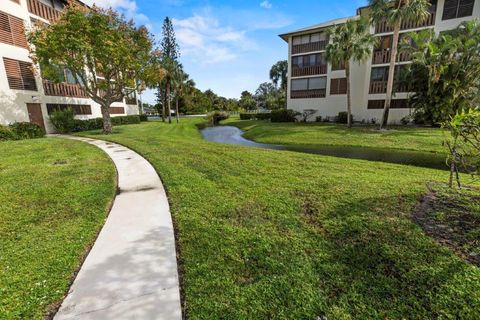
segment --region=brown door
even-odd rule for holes
[[[44,129],[45,129],[44,121],[42,112],[41,108],[41,104],[35,103],[27,103],[27,108],[29,116],[30,122],[34,123],[40,126]]]

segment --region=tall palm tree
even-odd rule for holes
[[[386,96],[383,115],[380,128],[385,128],[388,123],[388,119],[393,92],[395,65],[397,59],[399,39],[402,22],[410,20],[421,22],[425,21],[429,16],[429,9],[431,5],[428,0],[369,0],[370,12],[370,18],[373,24],[386,22],[393,27],[393,39],[392,43],[391,54],[387,84]]]
[[[190,79],[188,74],[184,72],[181,64],[179,64],[174,79],[175,94],[176,110],[176,120],[179,124],[179,98],[187,95],[192,94],[193,90],[195,87],[195,82],[191,79]]]
[[[276,87],[278,87],[279,82],[280,84],[280,89],[284,92],[285,98],[285,105],[287,102],[287,89],[288,65],[288,61],[286,60],[280,60],[271,67],[270,72],[270,78]]]
[[[345,69],[347,82],[347,127],[352,127],[351,118],[350,61],[362,63],[371,55],[372,49],[375,44],[377,39],[369,31],[370,25],[367,19],[362,18],[358,20],[349,20],[343,24],[333,26],[328,32],[331,40],[326,49],[326,58],[330,63],[338,65],[345,65]]]
[[[162,68],[164,69],[165,73],[164,84],[165,82],[165,95],[167,106],[168,117],[168,121],[171,125],[171,103],[172,87],[174,90],[174,82],[178,74],[179,70],[179,64],[174,60],[168,57],[164,57],[162,61]]]

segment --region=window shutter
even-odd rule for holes
[[[0,42],[8,44],[13,44],[13,39],[12,32],[10,24],[9,15],[5,13],[0,11]]]
[[[346,94],[347,92],[347,79],[345,78],[339,78],[337,79],[331,79],[330,93],[331,95],[335,95]]]
[[[26,90],[37,91],[37,88],[35,78],[33,71],[33,67],[31,63],[16,60],[7,58],[3,58],[9,86],[11,89],[20,90]]]
[[[26,40],[24,23],[22,19],[12,16],[3,12],[0,12],[0,42],[1,42],[21,47],[28,48],[27,40]]]

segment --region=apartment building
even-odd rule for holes
[[[34,72],[39,67],[33,65],[30,57],[25,32],[37,21],[50,24],[62,14],[62,10],[66,4],[67,0],[0,0],[0,124],[4,125],[16,122],[31,122],[36,123],[45,128],[47,132],[53,132],[54,129],[49,121],[49,115],[52,111],[71,107],[77,118],[82,119],[101,117],[100,105],[89,98],[78,82],[68,69],[59,69],[60,83],[51,81],[40,76],[40,72]],[[136,94],[133,90],[121,101],[114,102],[111,106],[111,112],[112,116],[139,114]]]
[[[288,92],[288,109],[299,111],[310,109],[318,110],[316,116],[328,117],[332,118],[342,111],[346,111],[346,78],[344,66],[333,66],[327,63],[325,58],[327,45],[329,41],[327,31],[331,26],[344,23],[349,19],[359,18],[368,11],[368,7],[357,9],[357,15],[323,23],[280,35],[288,44],[289,81]],[[350,62],[351,74],[352,113],[356,121],[380,121],[382,117],[388,76],[393,28],[384,22],[371,27],[371,33],[380,38],[372,53],[372,57],[362,63]],[[431,28],[437,33],[455,28],[464,21],[480,17],[480,0],[433,0],[431,5],[429,17],[424,22],[412,21],[405,21],[402,25],[401,34]],[[412,112],[408,105],[408,97],[412,94],[408,84],[402,83],[399,71],[411,62],[409,55],[399,54],[396,64],[394,94],[389,119],[390,123],[399,123],[401,119]]]

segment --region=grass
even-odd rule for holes
[[[203,141],[195,126],[201,120],[183,120],[180,125],[155,122],[114,128],[113,135],[103,136],[96,132],[84,134],[117,142],[139,151],[153,164],[166,186],[177,231],[186,315],[190,319],[316,319],[323,316],[332,319],[478,319],[480,314],[480,270],[430,238],[412,221],[411,214],[417,202],[427,191],[426,181],[446,182],[448,173],[436,170],[391,164],[218,144]],[[408,139],[405,133],[401,140],[406,146]]]
[[[232,118],[223,123],[235,126],[245,131],[244,137],[259,142],[264,143],[299,146],[310,148],[317,148],[324,145],[369,147],[418,151],[445,153],[445,149],[442,145],[444,134],[443,130],[435,128],[395,127],[387,131],[378,131],[376,126],[355,126],[351,129],[346,128],[345,125],[322,123],[272,123],[267,121],[249,120],[238,120],[238,118]]]
[[[0,319],[42,319],[49,310],[49,307],[59,301],[66,293],[75,271],[80,265],[83,256],[103,224],[106,216],[106,210],[113,197],[115,190],[115,169],[108,157],[95,147],[84,143],[61,139],[48,138],[31,140],[0,142],[0,280]]]

